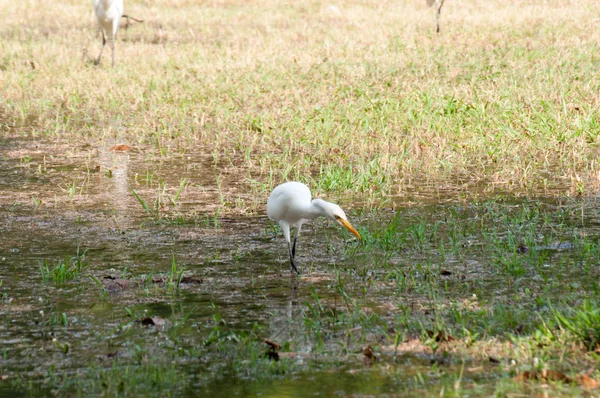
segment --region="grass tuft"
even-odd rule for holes
[[[78,247],[76,255],[72,257],[67,257],[64,259],[58,261],[53,265],[46,259],[39,267],[43,283],[50,283],[57,287],[63,287],[69,282],[79,277],[83,271],[89,264],[86,260],[86,250],[81,254]]]
[[[600,307],[597,302],[589,300],[585,300],[582,305],[575,309],[570,313],[565,314],[555,310],[554,315],[559,326],[572,333],[588,350],[593,351],[600,348]]]

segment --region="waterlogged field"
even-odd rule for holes
[[[413,397],[415,393],[476,396],[547,393],[553,396],[583,395],[585,386],[578,379],[587,373],[591,384],[597,376],[600,309],[597,305],[600,257],[600,215],[595,199],[521,199],[502,194],[482,201],[425,200],[419,205],[398,201],[393,208],[351,211],[351,217],[364,239],[360,243],[323,221],[311,223],[304,232],[298,260],[305,274],[298,279],[290,274],[286,250],[274,227],[262,216],[222,217],[217,214],[196,215],[174,199],[175,189],[167,194],[173,215],[149,214],[135,197],[122,206],[111,206],[105,195],[118,187],[118,179],[100,175],[84,195],[63,193],[64,201],[32,198],[3,206],[1,220],[4,249],[0,271],[2,302],[2,395],[114,395],[199,396],[268,395],[279,396],[388,394]],[[27,185],[30,193],[48,186],[36,178],[36,159],[27,168],[17,161],[5,161],[2,166],[12,177],[11,194],[19,198],[18,188]],[[550,370],[566,377],[524,384],[513,377],[535,370]],[[130,171],[154,165],[138,162],[141,155],[116,154],[114,158],[131,165]],[[55,164],[62,176],[85,174],[84,162],[69,171]],[[263,339],[281,345],[274,350]]]
[[[100,66],[92,64],[101,46],[88,3],[26,1],[4,6],[0,18],[0,374],[0,396],[455,396],[600,396],[600,210],[598,203],[600,4],[596,1],[447,1],[442,10],[441,34],[435,34],[435,12],[419,1],[219,1],[166,1],[127,2],[125,13],[144,20],[118,32],[115,69],[110,67],[110,50]],[[265,215],[266,198],[273,187],[285,180],[305,181],[317,195],[341,204],[363,238],[360,242],[323,219],[304,226],[296,257],[303,276],[291,275],[286,243]]]

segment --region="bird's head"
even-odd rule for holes
[[[350,224],[344,212],[339,205],[322,200],[316,199],[312,202],[316,204],[323,210],[325,216],[333,221],[349,230],[351,233],[359,239],[361,239],[360,235],[356,229]]]

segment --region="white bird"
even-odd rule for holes
[[[123,0],[94,0],[94,8],[97,19],[102,35],[102,47],[96,63],[99,64],[106,41],[107,35],[110,42],[112,53],[112,65],[114,68],[114,42],[120,21],[123,15]]]
[[[427,5],[430,7],[434,5],[435,5],[436,11],[436,27],[437,25],[436,32],[440,34],[440,21],[441,9],[444,3],[444,0],[427,0]]]
[[[287,240],[292,270],[299,274],[295,261],[296,242],[302,226],[305,221],[322,216],[326,217],[346,228],[360,240],[360,235],[356,229],[349,223],[344,212],[337,204],[331,203],[321,199],[315,199],[311,201],[311,193],[309,188],[305,185],[299,182],[288,182],[280,185],[275,188],[270,195],[267,202],[267,214],[269,218],[279,224],[286,240]],[[292,228],[296,229],[294,240],[292,245],[290,229]]]

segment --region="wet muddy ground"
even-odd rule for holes
[[[587,300],[597,304],[600,256],[600,213],[596,197],[564,197],[557,192],[529,195],[461,187],[423,188],[372,209],[351,198],[339,199],[364,238],[361,243],[324,220],[316,220],[304,228],[299,243],[300,279],[291,275],[284,241],[262,210],[266,198],[253,194],[250,183],[234,184],[236,167],[216,164],[210,156],[187,154],[167,161],[136,148],[121,153],[109,150],[111,146],[5,140],[0,141],[0,365],[0,396],[58,395],[261,396],[461,395],[478,396],[545,393],[554,396],[598,393],[576,382],[521,383],[514,378],[525,371],[552,369],[574,377],[585,372],[597,379],[598,356],[570,336],[555,314],[569,316]]]

